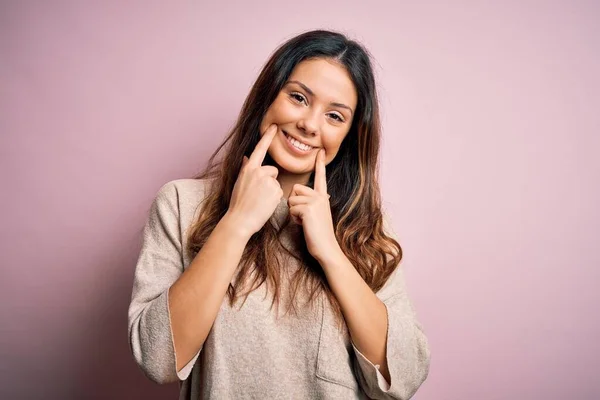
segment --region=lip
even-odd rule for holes
[[[293,137],[286,132],[282,130],[281,129],[281,133],[286,144],[289,149],[294,153],[300,155],[305,155],[309,154],[314,151],[316,147],[311,146],[312,148],[310,150],[306,151],[301,150],[292,145],[287,138],[287,136]]]

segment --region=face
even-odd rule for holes
[[[267,111],[261,123],[260,130],[262,135],[272,123],[278,125],[278,131],[268,151],[270,155],[280,168],[280,174],[285,173],[302,176],[308,179],[315,166],[316,155],[320,149],[325,149],[325,164],[334,159],[343,141],[350,129],[356,108],[357,94],[349,74],[341,65],[332,60],[320,59],[304,60],[296,66],[285,85]]]

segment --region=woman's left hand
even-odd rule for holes
[[[325,168],[325,150],[321,149],[316,157],[315,170],[314,189],[304,185],[298,184],[294,185],[288,199],[289,210],[294,222],[302,225],[307,246],[308,251],[317,261],[322,262],[327,255],[331,255],[340,250],[334,230],[329,199],[330,195],[327,194],[327,186]]]

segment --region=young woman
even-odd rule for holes
[[[206,171],[193,179],[173,180],[162,187],[155,198],[144,232],[144,241],[136,268],[129,318],[129,338],[134,358],[149,378],[160,383],[180,381],[180,399],[409,399],[428,376],[430,356],[427,340],[405,290],[401,263],[402,251],[382,213],[378,177],[380,125],[375,82],[369,55],[361,45],[336,32],[311,31],[293,38],[278,48],[264,67],[245,102],[235,127],[210,159]]]

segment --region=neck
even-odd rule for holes
[[[279,167],[279,173],[277,179],[281,186],[283,191],[283,196],[288,199],[294,184],[299,184],[306,185],[308,182],[310,177],[310,173],[302,174],[293,174],[283,170]]]

